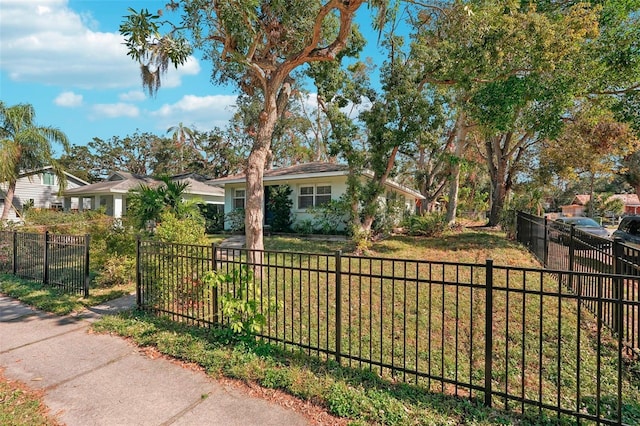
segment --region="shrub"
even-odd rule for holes
[[[100,271],[96,277],[95,282],[98,287],[124,286],[132,283],[135,279],[135,274],[136,262],[134,257],[128,256],[111,256],[106,259]]]
[[[223,206],[219,205],[211,204],[199,204],[198,207],[202,216],[204,217],[205,221],[205,227],[206,233],[210,234],[218,232],[224,230],[224,211]]]
[[[235,209],[225,215],[225,219],[229,222],[230,226],[230,230],[233,232],[244,232],[245,228],[245,213],[244,209]]]
[[[297,232],[304,235],[312,234],[314,231],[314,226],[313,221],[309,219],[305,219],[295,224],[294,229]]]
[[[170,211],[166,211],[160,214],[160,224],[156,227],[154,239],[163,242],[183,244],[206,245],[208,242],[205,235],[204,219],[200,216],[180,218]]]
[[[320,206],[314,208],[310,210],[311,213],[314,217],[315,230],[323,234],[335,234],[346,229],[350,212],[350,208],[347,200],[343,198],[336,200],[332,200]]]
[[[292,222],[291,213],[291,209],[293,205],[293,201],[290,197],[292,190],[289,185],[280,185],[276,186],[269,186],[268,189],[269,193],[268,206],[268,211],[274,215],[268,219],[272,230],[277,232],[290,231]]]
[[[447,228],[446,216],[441,213],[428,213],[423,215],[413,215],[408,217],[404,220],[403,225],[406,228],[409,235],[420,236],[435,237],[441,235]]]

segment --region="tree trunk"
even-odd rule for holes
[[[263,222],[264,218],[263,207],[264,193],[263,176],[270,149],[271,139],[276,123],[278,114],[277,112],[275,95],[272,94],[269,98],[265,99],[265,109],[260,115],[260,120],[255,142],[247,161],[246,174],[245,232],[246,246],[250,251],[260,251],[264,249],[263,232]],[[261,255],[259,259],[250,259],[251,263],[259,263],[252,260],[261,260]]]
[[[493,186],[491,197],[491,207],[488,226],[495,226],[499,223],[507,193],[507,188],[503,181],[498,181],[497,186]]]
[[[460,163],[466,147],[466,142],[467,128],[465,124],[465,119],[464,112],[460,112],[456,121],[455,154],[456,160],[452,168],[449,190],[449,202],[447,208],[446,221],[449,226],[454,225],[456,221],[458,201],[461,168]]]
[[[5,222],[8,218],[11,208],[13,208],[13,202],[16,186],[16,181],[10,181],[6,194],[4,202],[4,207],[0,221]]]

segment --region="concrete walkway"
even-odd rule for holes
[[[58,419],[68,426],[113,425],[308,425],[304,416],[261,399],[252,397],[233,387],[219,383],[201,372],[189,370],[165,359],[150,359],[137,347],[118,337],[88,333],[91,322],[103,315],[129,308],[135,303],[133,295],[105,305],[94,307],[78,315],[61,317],[35,310],[11,298],[0,295],[0,364],[7,378],[21,381],[29,387],[44,390],[44,402]]]

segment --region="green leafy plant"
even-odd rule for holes
[[[217,271],[209,271],[204,275],[203,280],[205,284],[215,289],[220,288],[224,285],[229,284],[235,284],[235,293],[230,291],[222,295],[220,300],[223,314],[228,320],[228,325],[232,332],[243,337],[249,337],[261,331],[266,322],[265,314],[260,311],[262,296],[259,288],[249,285],[253,281],[253,273],[248,267],[244,266],[239,270],[235,269],[230,273],[221,273]],[[267,304],[267,313],[275,308],[273,300],[268,300]]]
[[[294,226],[294,230],[298,233],[305,235],[313,234],[314,230],[314,226],[313,221],[309,219],[305,219],[296,223]]]
[[[293,205],[293,201],[290,197],[292,190],[289,185],[279,185],[277,186],[269,186],[268,189],[269,193],[268,206],[268,211],[273,214],[268,223],[273,231],[290,231],[292,222],[291,211]]]
[[[344,197],[338,200],[331,200],[317,207],[313,208],[310,212],[314,216],[315,230],[323,234],[335,234],[346,229],[350,212],[350,208],[348,202]]]
[[[230,230],[233,232],[244,232],[245,224],[245,213],[244,209],[238,209],[233,210],[225,215],[225,219],[229,222]]]
[[[445,215],[441,213],[428,213],[421,215],[413,215],[408,217],[404,220],[403,225],[406,228],[409,235],[433,237],[441,235],[447,229],[447,224]]]

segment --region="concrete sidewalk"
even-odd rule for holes
[[[149,359],[140,349],[117,336],[88,334],[91,322],[102,315],[129,308],[135,301],[131,297],[118,300],[114,303],[95,307],[79,315],[60,317],[35,310],[13,299],[0,295],[0,364],[7,378],[21,381],[30,387],[44,390],[44,402],[59,420],[69,426],[108,425],[308,425],[304,416],[261,399],[252,397],[233,387],[222,384],[197,371],[186,369],[165,359]]]

